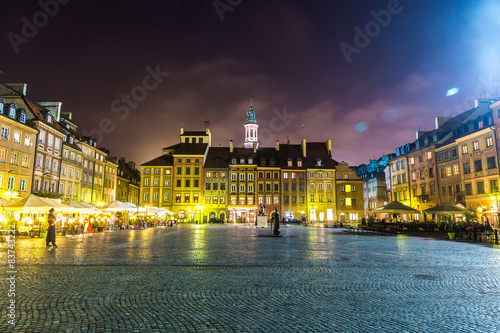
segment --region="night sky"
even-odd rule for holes
[[[65,112],[72,112],[82,134],[97,137],[113,156],[122,156],[141,164],[161,154],[161,148],[177,143],[180,129],[205,130],[205,121],[209,120],[213,146],[226,145],[232,138],[237,146],[243,144],[245,113],[252,97],[261,131],[260,146],[273,146],[275,141],[298,143],[303,137],[312,142],[332,139],[334,159],[355,165],[394,151],[395,147],[414,140],[416,130],[432,130],[435,116],[455,115],[472,107],[475,97],[498,97],[500,89],[500,6],[497,1],[417,0],[385,1],[263,1],[251,0],[189,1],[105,1],[61,0],[56,14],[44,15],[42,3],[54,3],[54,0],[4,2],[0,3],[0,66],[2,82],[24,82],[28,84],[28,98],[39,101],[61,101]],[[34,32],[26,26],[35,22],[39,25]],[[154,79],[149,72],[159,72]],[[56,11],[52,4],[47,11]]]

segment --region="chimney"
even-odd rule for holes
[[[233,140],[230,140],[229,145],[231,146],[229,147],[230,153],[233,153],[234,148],[234,144]]]
[[[51,111],[58,122],[60,121],[60,117],[62,102],[38,102],[38,104]]]
[[[72,112],[61,112],[61,114],[62,114],[68,118],[70,120],[72,120]]]
[[[302,139],[301,144],[303,157],[307,157],[306,150],[306,139]]]
[[[130,161],[126,163],[128,164],[128,165],[131,169],[135,170],[136,169],[136,165],[135,162],[131,161]]]
[[[256,153],[257,151],[257,142],[253,142],[253,152]]]
[[[450,119],[452,118],[450,117],[435,117],[435,129],[437,129],[441,127],[444,123]]]
[[[6,83],[5,85],[10,88],[20,93],[25,96],[26,96],[27,92],[27,84],[25,83]]]
[[[180,134],[183,135],[184,134],[184,130],[182,127],[180,130]]]
[[[328,153],[331,158],[332,155],[332,144],[331,139],[328,139],[326,142],[326,146]]]
[[[416,131],[416,139],[417,139],[422,135],[427,132],[425,131]]]
[[[275,147],[276,151],[279,151],[279,140],[276,140],[276,146]]]

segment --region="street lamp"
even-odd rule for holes
[[[202,212],[205,207],[203,206],[198,205],[197,207],[196,205],[197,210],[201,211],[200,212],[200,225],[202,222]]]

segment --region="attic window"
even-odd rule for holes
[[[298,167],[302,167],[302,159],[298,158],[300,159],[297,159],[297,165]]]
[[[221,158],[219,157],[217,157],[213,160],[216,162],[220,162],[221,160]]]
[[[287,162],[287,166],[290,167],[292,167],[292,164],[293,162],[291,158],[288,158]]]
[[[243,158],[240,159],[240,164],[245,164],[245,159]]]
[[[266,166],[266,159],[265,158],[261,158],[261,162],[260,160],[261,166]]]
[[[236,159],[232,159],[232,164],[236,164],[237,162],[237,160]]]
[[[270,158],[270,166],[274,166],[275,164],[275,159],[274,158]]]
[[[428,137],[425,137],[424,140],[424,145],[428,145]]]
[[[253,164],[253,159],[251,158],[248,159],[248,164]]]
[[[69,138],[70,144],[73,144],[74,140],[73,142],[73,137],[71,137]]]
[[[16,112],[16,108],[15,105],[11,105],[9,112],[9,116],[10,118],[15,119]]]
[[[319,158],[317,158],[316,161],[316,165],[318,166],[322,166],[322,160]]]
[[[26,121],[26,114],[22,112],[21,112],[19,117],[19,121],[22,123],[25,123]]]
[[[47,117],[47,121],[48,123],[52,123],[52,116],[48,114]]]

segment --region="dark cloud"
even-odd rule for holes
[[[242,144],[245,113],[253,97],[264,145],[273,145],[275,140],[298,142],[303,138],[312,141],[333,140],[334,158],[357,164],[385,153],[393,152],[395,147],[414,140],[416,129],[432,129],[435,117],[464,111],[479,94],[494,94],[499,85],[496,47],[500,28],[494,19],[499,7],[494,1],[400,1],[404,11],[396,15],[348,64],[339,47],[340,42],[353,43],[356,26],[363,28],[373,19],[371,11],[385,10],[389,1],[349,1],[345,0],[309,2],[291,1],[243,1],[231,11],[225,12],[222,23],[210,1],[73,1],[59,7],[59,12],[15,53],[7,37],[10,32],[21,34],[24,16],[29,20],[41,9],[37,2],[5,2],[1,4],[0,34],[2,38],[0,70],[8,73],[0,78],[5,82],[28,82],[28,95],[35,100],[61,100],[64,110],[71,112],[83,131],[97,130],[102,119],[109,118],[115,127],[114,131],[103,136],[103,144],[113,153],[141,163],[161,153],[161,148],[177,142],[180,128],[201,130],[209,120],[214,145],[226,145],[231,138],[237,144]],[[113,111],[112,102],[142,85],[147,66],[171,73],[122,119]],[[446,91],[454,87],[461,88],[458,94],[446,98]],[[280,120],[279,113],[291,115],[286,121]]]

